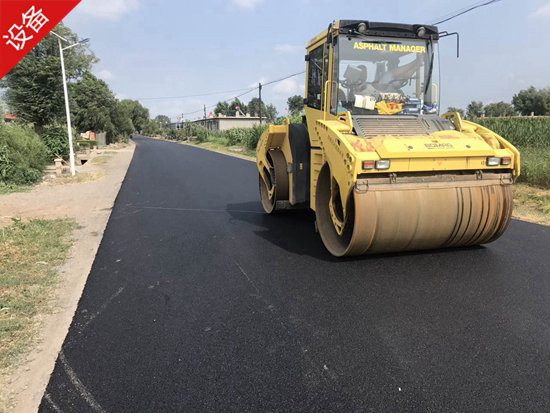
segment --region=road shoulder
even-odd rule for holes
[[[0,378],[0,388],[9,401],[10,411],[28,412],[37,410],[59,352],[70,325],[100,243],[114,203],[133,156],[135,146],[133,143],[127,147],[109,152],[109,159],[103,164],[89,167],[90,170],[105,172],[100,179],[88,182],[75,184],[41,184],[30,192],[2,195],[0,205],[0,219],[5,221],[15,217],[20,217],[24,220],[35,218],[52,218],[67,217],[76,219],[79,226],[73,233],[74,242],[69,257],[58,271],[58,284],[53,311],[43,315],[39,321],[40,327],[32,346],[11,374]]]

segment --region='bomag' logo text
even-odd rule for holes
[[[448,143],[426,143],[424,144],[427,149],[453,149],[454,147],[452,144]]]

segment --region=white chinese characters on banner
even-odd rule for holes
[[[25,29],[31,29],[37,34],[49,20],[42,12],[42,9],[36,11],[34,5],[26,12],[22,14],[22,25],[18,25],[14,23],[8,31],[9,35],[3,35],[3,39],[7,39],[6,44],[12,45],[17,51],[23,50],[27,41],[32,39],[33,35],[27,36]]]

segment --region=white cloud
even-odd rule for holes
[[[77,9],[82,13],[93,17],[106,19],[115,20],[127,13],[138,9],[140,5],[140,0],[84,0]]]
[[[101,70],[97,73],[97,75],[98,77],[105,80],[110,80],[114,78],[114,76],[109,70],[105,69]]]
[[[274,91],[279,94],[288,96],[298,94],[304,94],[304,85],[300,85],[294,78],[290,78],[282,81],[278,83],[274,86]]]
[[[233,0],[233,3],[237,5],[239,7],[249,9],[254,9],[257,5],[263,1],[264,0]]]
[[[274,49],[276,52],[286,54],[292,54],[296,53],[301,50],[302,50],[302,47],[297,45],[285,44],[277,44]]]
[[[529,17],[534,18],[550,18],[550,3],[547,3],[539,8],[535,11],[531,13]]]

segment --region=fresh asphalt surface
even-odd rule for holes
[[[43,399],[40,411],[237,411],[427,411],[549,412],[550,408],[550,228],[513,220],[503,238],[484,247],[367,257],[343,260],[329,256],[314,229],[314,214],[304,210],[269,216],[263,213],[258,197],[255,163],[175,143],[136,137],[136,152],[120,192],[72,324]]]

